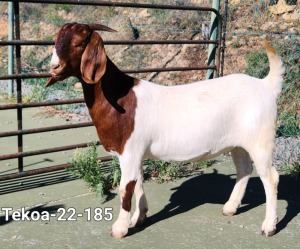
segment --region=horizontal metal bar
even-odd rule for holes
[[[40,102],[19,103],[13,104],[1,104],[0,106],[0,110],[4,110],[22,108],[30,108],[34,107],[51,106],[57,105],[72,104],[81,103],[85,103],[84,99],[82,97],[81,99],[63,100],[48,101]]]
[[[54,45],[54,41],[39,41],[23,40],[3,40],[1,41],[0,42],[0,46],[18,45],[48,45],[48,46],[50,45]]]
[[[17,173],[8,174],[2,175],[0,175],[0,181],[9,180],[27,176],[31,176],[43,173],[47,173],[65,169],[72,166],[70,165],[72,164],[68,163],[66,164],[58,165],[54,166],[46,167],[39,169],[30,170]],[[112,160],[113,159],[109,156],[105,156],[107,157],[100,157],[101,162],[107,162]]]
[[[54,4],[66,4],[83,5],[100,6],[115,7],[136,8],[162,9],[175,10],[179,10],[200,11],[205,11],[214,12],[218,18],[221,18],[220,14],[216,9],[209,7],[190,6],[180,5],[175,5],[153,4],[136,3],[118,2],[108,1],[90,0],[43,0],[43,3]],[[41,3],[41,0],[18,0],[18,2],[37,3]]]
[[[93,126],[94,125],[93,122],[85,122],[81,123],[71,124],[55,126],[39,128],[23,130],[6,132],[1,132],[0,134],[0,138],[3,137],[7,137],[19,135],[25,135],[38,133],[54,131],[69,129],[80,128]]]
[[[18,74],[0,75],[0,80],[15,79],[22,79],[39,78],[47,78],[51,77],[51,74],[49,73],[21,73],[23,74]]]
[[[2,160],[6,160],[11,159],[25,157],[38,155],[51,153],[63,151],[68,150],[73,150],[73,149],[86,147],[90,144],[88,143],[80,143],[82,144],[77,144],[65,146],[58,147],[45,149],[38,150],[25,152],[22,152],[10,154],[0,156],[0,161]],[[99,142],[98,144],[100,144]]]
[[[114,40],[110,41],[104,41],[104,44],[107,45],[152,45],[156,44],[160,45],[171,44],[218,44],[218,41],[216,40],[123,40],[121,41],[117,40]]]
[[[122,72],[130,74],[131,73],[143,73],[160,72],[178,71],[185,71],[202,70],[206,70],[211,69],[216,70],[216,66],[201,66],[197,67],[177,67],[159,68],[149,68],[134,70],[122,70]]]
[[[160,45],[169,44],[218,44],[218,40],[112,40],[110,41],[104,41],[105,46],[106,45],[152,45],[156,44]],[[54,41],[39,41],[19,40],[11,40],[3,41],[4,40],[0,41],[0,46],[19,45],[24,45],[28,46],[33,45],[54,45]]]
[[[127,73],[142,73],[159,72],[178,71],[206,70],[211,69],[216,70],[216,66],[199,66],[197,67],[179,67],[159,68],[149,68],[133,70],[134,69],[129,69],[121,70],[122,72]],[[4,75],[0,75],[0,80],[15,79],[20,79],[39,78],[47,78],[51,77],[51,73],[29,73],[27,74],[16,74]]]

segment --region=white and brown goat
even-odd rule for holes
[[[82,83],[85,101],[97,131],[100,141],[106,150],[119,158],[122,175],[119,189],[121,200],[121,206],[119,216],[112,228],[111,235],[116,238],[124,237],[127,233],[129,227],[133,227],[143,224],[148,208],[143,186],[142,159],[147,158],[178,161],[198,161],[210,159],[222,153],[231,152],[237,171],[237,178],[232,194],[223,209],[224,215],[234,215],[242,200],[248,180],[253,170],[251,159],[252,159],[265,188],[266,198],[266,216],[261,229],[266,236],[271,236],[275,233],[277,220],[277,187],[279,179],[278,173],[272,165],[272,153],[274,145],[276,115],[277,117],[276,98],[280,92],[283,80],[282,76],[284,71],[281,60],[274,49],[265,42],[263,44],[266,49],[270,64],[270,71],[268,76],[262,80],[242,74],[236,74],[215,79],[177,86],[164,86],[133,78],[121,72],[107,56],[104,47],[102,38],[95,30],[113,31],[102,25],[92,24],[88,25],[73,23],[64,25],[59,31],[55,39],[55,46],[51,61],[51,72],[52,76],[46,87],[72,76],[76,76]],[[136,210],[130,219],[131,200],[134,193],[136,200]]]

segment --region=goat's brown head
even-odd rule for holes
[[[47,87],[59,81],[61,81],[71,76],[75,76],[83,80],[87,83],[94,84],[98,82],[105,72],[107,58],[104,47],[102,37],[94,30],[100,30],[113,32],[114,30],[100,24],[85,24],[69,23],[71,24],[66,24],[60,29],[55,38],[55,45],[52,56],[50,66],[51,77],[45,87]]]

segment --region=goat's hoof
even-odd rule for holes
[[[276,231],[276,228],[275,230],[267,232],[265,231],[261,231],[261,234],[267,236],[265,237],[270,237],[274,235],[275,235]]]
[[[224,216],[232,216],[236,213],[234,212],[223,212],[225,211],[222,212]]]
[[[223,209],[222,212],[224,216],[231,216],[235,215],[236,211],[237,210],[231,211]]]
[[[121,232],[117,233],[115,233],[112,231],[111,230],[110,235],[111,237],[116,239],[120,239],[126,236],[125,235],[125,234]]]
[[[262,225],[261,230],[261,234],[267,236],[265,237],[270,237],[274,235],[276,232],[276,224],[278,220],[277,216],[275,219],[265,219]]]
[[[222,212],[224,216],[231,216],[235,215],[235,214],[237,211],[237,209],[239,205],[235,205],[234,203],[228,201],[224,206]]]
[[[132,228],[142,226],[145,222],[146,218],[146,214],[144,215],[143,216],[138,218],[139,219],[135,221],[135,219],[132,219],[129,227]]]

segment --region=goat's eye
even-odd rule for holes
[[[76,46],[74,47],[85,47],[86,46],[86,42],[82,42],[74,45]]]

